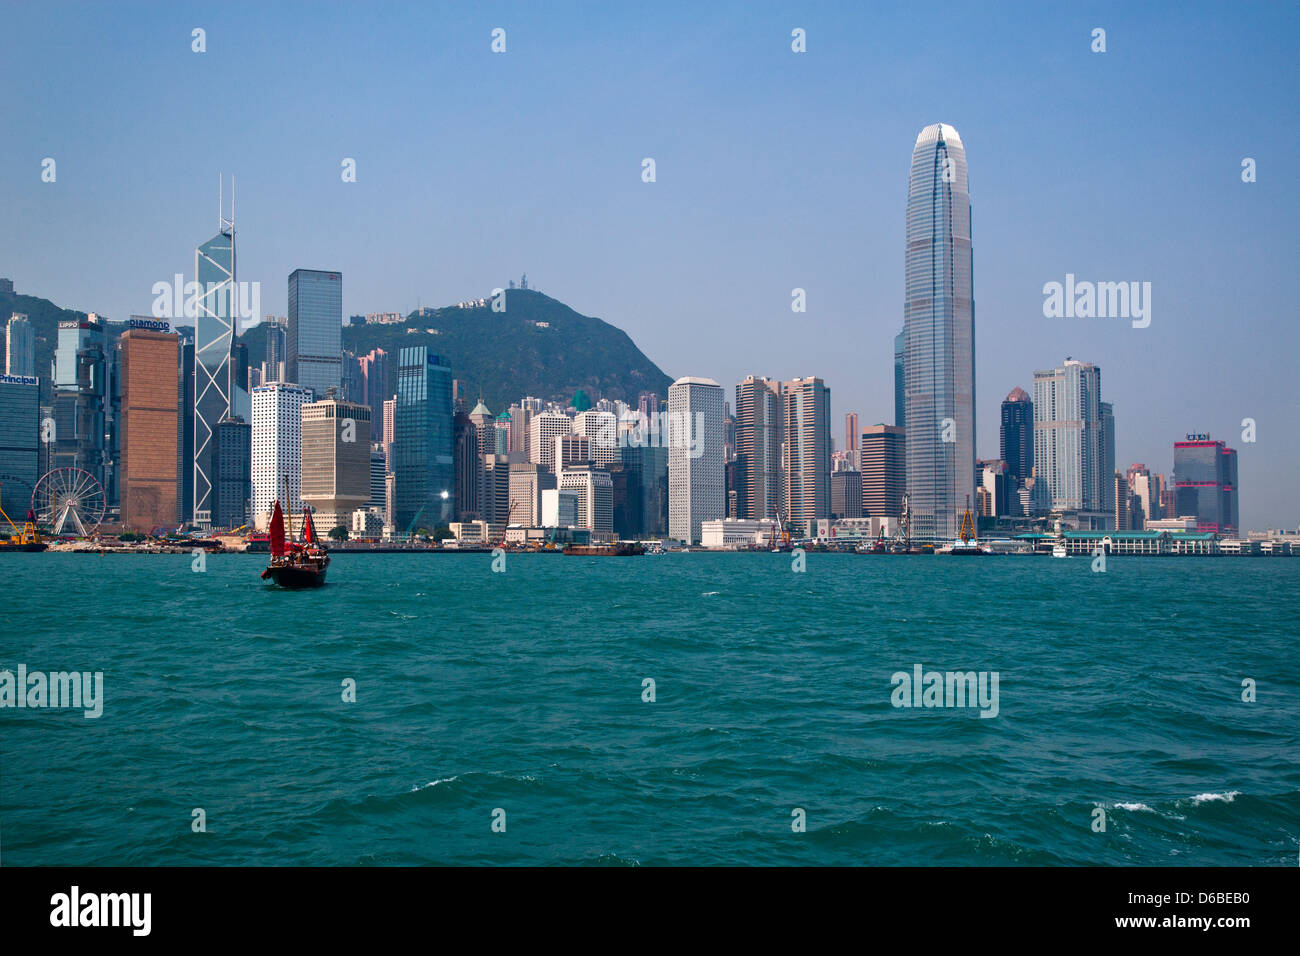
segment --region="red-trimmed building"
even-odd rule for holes
[[[1206,432],[1186,435],[1186,440],[1174,443],[1174,479],[1177,516],[1197,516],[1197,532],[1213,532],[1222,536],[1235,537],[1239,530],[1237,479],[1237,453],[1222,441],[1212,440]]]

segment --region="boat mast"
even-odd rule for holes
[[[285,500],[285,507],[284,512],[288,522],[288,541],[293,542],[292,508],[290,498],[288,475],[287,472],[284,476]]]

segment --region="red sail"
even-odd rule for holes
[[[310,510],[304,507],[304,530],[303,539],[304,543],[312,544],[318,542]]]
[[[272,557],[282,557],[285,553],[285,524],[279,501],[277,500],[274,507],[269,529],[270,546]]]

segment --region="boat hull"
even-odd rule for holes
[[[323,586],[325,582],[326,572],[329,563],[328,558],[320,567],[286,564],[268,566],[262,573],[262,579],[271,581],[282,588],[293,590],[315,588]]]
[[[645,547],[637,543],[619,542],[613,545],[604,546],[580,545],[570,545],[565,547],[563,553],[567,555],[588,556],[639,556],[645,554]]]

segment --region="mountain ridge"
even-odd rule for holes
[[[565,402],[581,387],[594,401],[605,396],[635,405],[640,391],[652,391],[665,398],[672,379],[642,352],[626,332],[600,318],[583,315],[567,305],[535,290],[509,289],[503,292],[504,311],[494,311],[491,297],[463,306],[456,305],[411,311],[402,324],[343,326],[343,348],[360,357],[377,347],[389,352],[389,374],[385,394],[394,394],[400,348],[423,344],[448,362],[471,404],[481,398],[497,414],[526,395]],[[37,295],[0,292],[0,328],[14,311],[28,315],[36,337],[36,372],[42,380],[42,401],[48,401],[49,371],[57,341],[59,321],[84,320],[88,313],[64,308]],[[238,335],[235,341],[248,347],[250,367],[258,367],[265,358],[266,324],[261,322]]]

